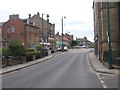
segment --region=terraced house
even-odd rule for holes
[[[29,16],[28,21],[33,22],[35,26],[40,28],[41,35],[40,40],[41,42],[45,42],[46,44],[48,43],[51,45],[48,47],[53,47],[51,48],[55,49],[55,24],[50,23],[48,17],[49,17],[48,14],[44,14],[43,16],[45,17],[41,17],[39,12],[36,12],[38,13],[33,15],[33,17],[30,13]],[[43,23],[42,21],[43,18]],[[47,15],[47,19],[46,17]]]
[[[18,14],[14,15],[10,15],[9,17],[9,20],[3,24],[2,33],[2,38],[5,40],[9,42],[11,40],[17,40],[23,43],[23,45],[27,46],[30,45],[31,47],[38,43],[40,43],[40,34],[41,36],[40,32],[40,28],[35,26],[34,26],[33,22],[30,22],[26,19],[20,19]]]

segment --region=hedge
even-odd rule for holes
[[[32,48],[26,48],[25,51],[28,52],[33,52],[35,50]]]
[[[26,61],[32,61],[33,59],[34,54],[35,56],[35,52],[27,52],[25,53],[26,59]]]
[[[35,52],[36,58],[37,59],[38,59],[42,57],[42,52],[41,51],[37,51]]]

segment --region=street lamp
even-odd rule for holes
[[[66,18],[65,16],[63,17],[63,15],[61,20],[62,24],[62,53],[64,51],[63,44],[63,18]]]
[[[48,17],[49,19],[49,15],[47,14],[43,14],[42,12],[42,40],[43,38],[42,43],[43,47],[44,46],[43,42],[44,44],[44,27],[43,23],[44,25],[43,19],[43,15],[47,15],[46,18],[47,16],[47,21],[49,21]]]
[[[106,4],[107,16],[108,29],[108,34],[107,32],[108,36],[108,53],[109,61],[108,59],[109,65],[109,69],[110,69],[114,68],[112,66],[112,54],[111,45],[111,41],[110,28],[110,17],[109,8],[109,4],[108,0],[106,0]]]

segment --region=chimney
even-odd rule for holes
[[[39,11],[38,13],[37,11],[37,15],[40,17]]]
[[[10,20],[15,19],[19,19],[19,14],[12,14],[14,15],[9,15],[9,18]]]
[[[56,35],[59,35],[59,33],[58,31]]]
[[[87,41],[87,37],[84,36],[84,40],[85,38]]]
[[[29,14],[29,18],[31,18],[31,14]]]

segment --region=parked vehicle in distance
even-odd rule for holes
[[[62,47],[58,47],[57,50],[58,51],[62,51]]]
[[[64,51],[67,51],[68,49],[68,47],[66,46],[64,46]]]
[[[87,47],[83,45],[82,47],[85,48]]]

